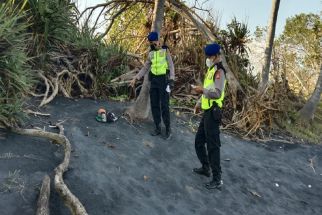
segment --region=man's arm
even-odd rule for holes
[[[218,69],[214,75],[214,84],[204,89],[203,94],[206,98],[211,99],[217,99],[221,97],[221,93],[223,92],[225,85],[225,75],[223,70],[221,69]]]
[[[150,55],[151,51],[148,56],[148,58],[145,63],[144,65],[139,72],[135,77],[136,80],[138,80],[142,78],[146,73],[150,71],[151,66],[152,62],[151,61]]]
[[[198,98],[197,102],[195,106],[200,108],[201,106],[201,97],[199,97],[199,100]]]
[[[197,102],[194,108],[194,114],[198,114],[200,112],[201,108],[201,97],[200,97]]]
[[[166,59],[167,57],[168,67],[170,71],[170,75],[169,79],[171,80],[175,80],[175,73],[174,64],[170,53],[169,50],[166,50],[167,54]]]

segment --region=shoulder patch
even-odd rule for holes
[[[221,77],[220,72],[218,69],[215,75],[215,78],[218,79],[222,78]]]

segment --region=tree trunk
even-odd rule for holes
[[[150,85],[148,78],[148,73],[147,73],[144,78],[143,84],[139,95],[134,105],[129,108],[126,112],[132,120],[135,119],[147,119],[150,115],[151,110],[149,93]],[[165,0],[155,0],[154,10],[153,15],[153,20],[151,30],[157,32],[160,39],[160,32],[162,27],[164,15],[164,8]]]
[[[155,3],[153,15],[153,20],[151,30],[157,32],[159,35],[160,37],[160,32],[162,27],[164,16],[164,10],[165,0],[155,0]]]
[[[278,13],[280,2],[280,0],[272,0],[272,6],[271,15],[268,26],[268,30],[267,34],[265,51],[264,62],[262,73],[262,80],[259,87],[259,88],[262,92],[266,87],[268,83],[269,79],[269,75],[271,60],[273,45],[275,35],[276,25]]]
[[[301,117],[305,120],[308,121],[313,119],[316,108],[318,105],[319,104],[322,91],[322,63],[320,67],[320,72],[319,77],[316,84],[315,89],[312,95],[303,107],[299,112]]]

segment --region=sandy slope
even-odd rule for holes
[[[83,203],[89,213],[93,215],[114,214],[213,214],[322,214],[322,147],[314,145],[284,145],[273,143],[269,145],[260,145],[255,143],[247,142],[222,134],[222,162],[224,185],[223,190],[208,191],[203,188],[202,184],[210,179],[192,174],[191,169],[199,165],[195,155],[193,142],[194,136],[187,127],[183,125],[181,120],[172,118],[174,135],[171,141],[165,141],[159,137],[154,138],[149,135],[150,123],[143,123],[132,127],[123,118],[113,124],[101,124],[96,122],[93,115],[100,105],[105,105],[116,113],[120,113],[125,104],[101,102],[86,100],[73,101],[59,98],[49,105],[45,111],[52,113],[51,119],[39,118],[33,119],[33,125],[40,126],[49,121],[54,122],[59,119],[68,119],[64,124],[66,134],[69,138],[73,146],[71,169],[65,176],[66,182]],[[25,183],[23,192],[17,185],[11,192],[0,192],[0,214],[34,214],[38,189],[41,179],[46,172],[50,172],[60,161],[62,155],[59,147],[50,144],[43,140],[9,134],[6,139],[0,139],[0,189],[10,171],[19,170],[20,182]],[[51,194],[51,210],[54,215],[69,214],[55,192]],[[308,159],[314,157],[316,174],[309,165]],[[8,158],[9,152],[18,156]],[[32,156],[22,157],[27,154]]]

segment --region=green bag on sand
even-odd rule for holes
[[[104,122],[103,119],[104,118],[100,115],[98,115],[95,117],[98,122]],[[106,121],[105,120],[105,122],[106,122]]]
[[[99,110],[97,112],[96,120],[99,122],[107,122],[106,117],[106,110],[103,108],[99,108]]]
[[[114,122],[118,120],[118,116],[117,118],[114,113],[110,112],[105,112],[107,111],[103,108],[100,108],[97,113],[96,120],[99,122],[104,122],[102,123],[110,122]]]

